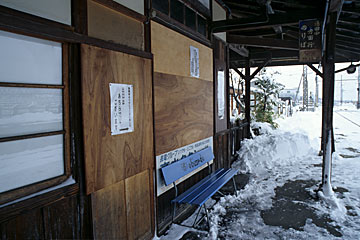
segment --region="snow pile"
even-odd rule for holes
[[[257,177],[273,173],[274,168],[290,164],[309,155],[314,153],[316,150],[312,148],[310,141],[307,135],[300,133],[293,133],[280,130],[273,130],[270,125],[264,124],[256,123],[252,125],[261,128],[260,133],[263,134],[251,139],[247,139],[242,142],[242,147],[238,153],[239,157],[238,161],[234,162],[232,168],[237,168],[243,173],[250,173]]]
[[[321,109],[314,112],[297,112],[291,118],[277,120],[280,128],[275,130],[265,124],[254,124],[253,126],[261,127],[261,135],[242,142],[238,160],[231,166],[239,169],[241,173],[249,175],[249,181],[245,188],[238,191],[238,195],[228,195],[221,198],[210,213],[210,230],[206,239],[360,239],[360,180],[359,176],[360,166],[360,110],[337,108],[334,113],[334,120],[335,152],[332,159],[331,179],[334,194],[330,196],[325,196],[319,193],[320,200],[316,198],[322,175],[322,157],[317,155],[320,149],[321,117]],[[290,217],[289,221],[302,221],[300,228],[269,224],[264,216],[268,213],[270,215],[269,219],[281,222],[283,216]],[[181,226],[173,226],[167,235],[160,239],[179,239],[183,236],[178,233],[184,230]],[[193,231],[197,230],[187,229]]]

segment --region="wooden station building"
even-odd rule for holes
[[[171,223],[171,202],[175,189],[164,186],[159,169],[163,166],[204,147],[211,147],[215,156],[212,169],[231,166],[234,136],[238,147],[241,138],[249,137],[250,107],[250,80],[265,66],[307,64],[324,79],[323,136],[331,130],[334,80],[334,62],[360,61],[360,2],[356,0],[345,1],[335,0],[241,0],[31,0],[0,0],[0,239],[74,239],[85,238],[108,239],[150,239],[156,234],[162,234]],[[238,72],[246,81],[246,119],[241,126],[231,128],[229,122],[229,90],[228,75],[229,69],[245,68],[245,73]],[[179,192],[186,190],[208,174],[205,168],[183,179],[179,186]],[[319,27],[321,43],[303,40],[309,35],[301,35],[304,23]],[[311,65],[322,60],[322,72]],[[189,208],[178,209],[177,215],[188,213]],[[250,73],[250,67],[259,67],[256,71]]]

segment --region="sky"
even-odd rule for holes
[[[357,67],[355,74],[349,74],[345,71],[335,74],[335,99],[340,101],[341,97],[341,79],[343,80],[342,84],[343,94],[343,101],[348,100],[357,101],[357,91],[359,68]],[[272,67],[270,68],[281,73],[274,76],[277,82],[282,83],[287,88],[298,88],[303,71],[303,65],[298,65],[294,66]],[[308,67],[307,70],[308,88],[310,92],[315,93],[315,73]],[[336,70],[344,68],[350,65],[350,63],[337,63],[335,67]],[[321,98],[322,90],[322,79],[318,76],[319,86],[319,95]],[[301,83],[300,91],[301,96],[303,87]],[[356,62],[352,64],[357,64]]]

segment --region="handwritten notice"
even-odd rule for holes
[[[195,47],[191,46],[190,47],[190,75],[193,77],[199,78],[200,77],[199,68],[199,49]]]
[[[135,131],[134,130],[133,104],[133,85],[123,84],[109,83],[110,90],[111,112],[111,135],[115,135],[127,133]]]

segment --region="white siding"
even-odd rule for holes
[[[144,15],[144,0],[113,0],[116,2],[122,5],[139,13],[143,15]]]
[[[226,11],[214,0],[213,1],[213,14],[212,12],[213,21],[226,20]],[[214,35],[219,38],[225,41],[226,41],[226,33],[215,33]]]
[[[0,5],[7,7],[27,13],[41,17],[51,20],[59,22],[64,24],[71,25],[71,0],[1,0]]]

